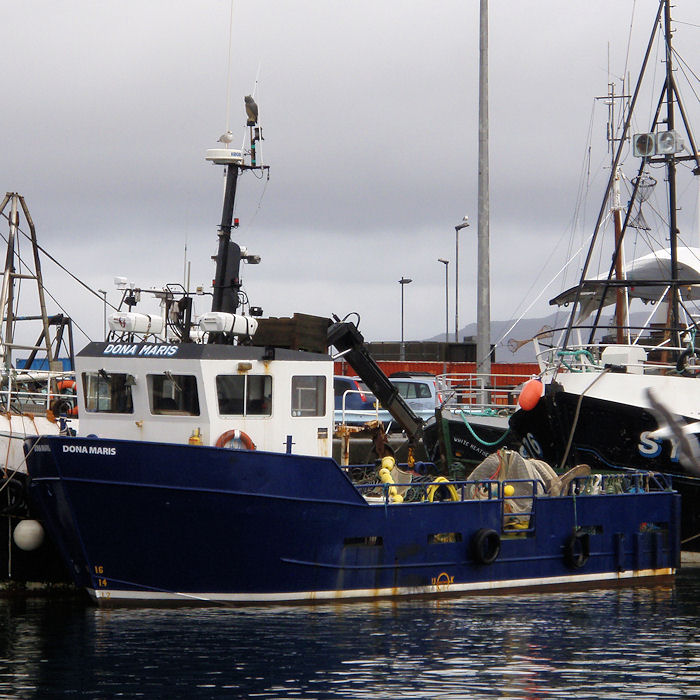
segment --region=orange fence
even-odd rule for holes
[[[433,375],[444,374],[469,374],[476,373],[476,362],[449,362],[445,363],[437,361],[378,361],[377,363],[385,374],[389,376],[396,372],[428,373]],[[511,377],[515,375],[530,375],[539,373],[538,363],[492,363],[491,370],[494,386],[508,384]],[[335,375],[357,376],[355,370],[346,362],[340,360],[335,362]],[[498,375],[505,375],[503,381],[499,382]]]

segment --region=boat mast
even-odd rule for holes
[[[563,342],[563,348],[567,345],[580,301],[581,290],[586,286],[586,275],[606,207],[608,198],[613,190],[623,144],[629,131],[631,119],[657,30],[664,31],[666,67],[666,77],[649,133],[638,134],[634,137],[637,144],[643,144],[639,154],[642,158],[638,176],[633,180],[634,186],[625,220],[616,243],[612,267],[604,284],[598,309],[588,342],[593,342],[609,287],[613,285],[611,279],[624,234],[628,226],[631,212],[646,165],[651,162],[665,166],[668,185],[669,213],[669,242],[671,262],[670,280],[645,280],[645,284],[653,284],[670,288],[668,323],[668,337],[680,347],[679,308],[681,304],[680,293],[681,282],[678,277],[677,236],[676,163],[683,161],[694,161],[696,166],[693,171],[694,176],[700,175],[700,155],[695,144],[691,128],[673,77],[673,66],[672,62],[670,0],[659,0],[659,6],[637,83],[614,160],[611,174],[581,276]],[[690,155],[677,155],[683,146],[675,131],[675,106],[681,115],[690,147]],[[665,100],[667,109],[665,119],[660,119]],[[659,123],[665,124],[664,132],[656,132]],[[622,286],[630,286],[623,279]],[[644,141],[636,140],[640,136]]]
[[[595,99],[606,99],[608,108],[608,123],[607,127],[609,148],[611,156],[611,168],[615,168],[615,176],[613,182],[611,209],[613,216],[615,239],[615,250],[614,263],[615,279],[620,282],[623,278],[621,241],[623,236],[622,209],[620,189],[620,171],[619,166],[615,166],[615,150],[617,139],[616,133],[615,100],[629,100],[630,96],[625,92],[623,79],[623,90],[621,95],[615,95],[615,83],[610,81],[607,97]],[[615,316],[616,320],[616,341],[621,344],[625,341],[624,335],[627,322],[626,293],[623,287],[619,286],[616,290]]]
[[[3,354],[4,369],[9,372],[11,368],[11,347],[13,343],[14,315],[14,298],[15,246],[16,232],[19,227],[17,201],[17,195],[13,193],[7,193],[1,207],[0,211],[4,210],[6,203],[10,201],[9,229],[7,243],[7,251],[2,283],[2,290],[0,298],[0,311],[3,315],[4,325],[4,337],[0,338]]]
[[[659,22],[663,11],[663,6],[666,0],[660,0],[658,11],[655,19],[638,78],[633,96],[629,105],[627,115],[613,161],[610,176],[606,188],[606,194],[601,205],[577,288],[562,343],[563,348],[568,347],[568,342],[571,335],[577,312],[580,307],[581,295],[592,258],[594,250],[608,206],[608,198],[611,192],[621,158],[625,141],[629,133],[632,117],[641,88],[642,82],[650,57]],[[632,194],[631,200],[634,201],[636,194],[638,182]],[[590,331],[592,336],[594,331]]]
[[[6,258],[0,294],[0,307],[4,328],[0,325],[0,348],[4,369],[8,371],[12,368],[12,350],[18,349],[31,351],[33,357],[38,350],[46,353],[47,370],[53,370],[53,352],[49,330],[49,322],[46,310],[43,281],[35,226],[23,197],[17,193],[7,192],[0,206],[0,215],[2,215],[8,203],[10,204],[9,227]],[[42,320],[42,332],[36,346],[16,345],[14,337],[15,322],[19,319],[14,315],[15,296],[14,283],[16,279],[34,279],[37,283],[40,317],[21,317],[27,320]],[[31,244],[35,270],[34,274],[27,272],[22,273],[17,271],[16,263],[19,257],[15,247],[19,230],[19,208],[20,206],[30,230],[29,237]],[[39,345],[43,340],[43,347]]]
[[[231,230],[233,226],[233,216],[238,178],[240,171],[240,166],[236,163],[228,163],[226,173],[226,180],[221,222],[218,233],[218,246],[212,304],[212,311],[217,312],[235,313],[238,306],[238,294],[241,286],[239,273],[240,261],[240,248],[236,243],[231,241]]]
[[[254,263],[259,262],[259,256],[249,255],[242,256],[241,248],[236,242],[231,240],[231,230],[238,227],[238,220],[234,218],[235,202],[238,178],[243,170],[269,171],[269,166],[260,163],[256,145],[263,140],[262,129],[258,124],[258,106],[251,96],[246,96],[245,100],[250,150],[249,148],[250,164],[245,163],[245,151],[229,148],[234,135],[228,130],[218,139],[226,148],[208,149],[206,159],[218,165],[226,165],[226,179],[221,222],[218,232],[218,248],[215,260],[215,277],[213,285],[212,312],[235,314],[240,304],[239,293],[241,288],[240,273],[240,264],[242,259]],[[231,338],[222,332],[211,332],[208,342],[220,344],[229,342]]]
[[[675,154],[671,153],[666,158],[669,204],[669,226],[671,263],[670,316],[670,327],[675,346],[680,348],[679,313],[679,289],[677,247],[677,237],[678,233],[677,222],[676,177],[676,163]],[[670,5],[670,0],[664,0],[665,42],[666,52],[666,124],[668,131],[673,131],[675,127],[674,103],[676,96],[676,90],[673,72],[671,43],[672,39]]]
[[[615,236],[615,249],[617,252],[614,263],[615,267],[615,279],[619,281],[623,280],[622,261],[622,249],[621,242],[623,230],[622,223],[620,192],[620,179],[619,168],[614,181],[613,200],[613,213]],[[616,288],[616,303],[615,310],[617,331],[616,329],[616,339],[619,344],[624,343],[624,327],[627,325],[626,300],[625,292],[622,286]]]

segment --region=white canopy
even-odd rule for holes
[[[669,249],[661,249],[633,260],[623,268],[623,276],[631,285],[626,289],[631,298],[638,298],[646,302],[659,300],[666,288],[662,285],[642,285],[643,280],[671,281],[671,257]],[[678,279],[682,281],[681,296],[683,300],[700,300],[700,248],[688,247],[679,247],[677,252],[678,268]],[[607,273],[585,281],[580,296],[581,307],[580,318],[586,316],[600,305]],[[574,302],[578,285],[565,291],[550,301],[552,305],[562,306]],[[609,286],[605,295],[604,306],[615,303],[617,287]]]

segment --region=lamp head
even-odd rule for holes
[[[461,223],[455,226],[455,230],[458,231],[464,228],[469,226],[469,217],[465,215],[463,218]]]

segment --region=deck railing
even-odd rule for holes
[[[437,375],[437,388],[443,399],[443,406],[453,410],[460,410],[473,413],[511,413],[517,409],[517,402],[522,386],[532,376],[521,374],[502,374],[464,373]]]
[[[355,390],[345,390],[342,396],[340,415],[340,424],[346,424],[346,413],[351,414],[357,414],[360,410],[364,417],[365,411],[368,415],[368,420],[378,420],[379,414],[379,402],[373,394],[369,394],[367,391]],[[346,409],[346,399],[350,394],[359,395],[363,395],[367,397],[366,408],[360,409]],[[336,411],[336,419],[339,418]]]
[[[540,333],[533,337],[536,358],[542,374],[556,371],[587,372],[600,371],[608,364],[624,367],[628,372],[650,374],[673,373],[678,371],[677,364],[679,356],[694,346],[694,336],[692,331],[681,329],[687,343],[680,346],[672,344],[672,340],[667,331],[641,326],[618,327],[623,331],[624,342],[617,342],[617,326],[599,329],[592,342],[587,341],[594,326],[575,326],[564,349],[557,342],[551,343],[552,338],[561,339],[566,329],[559,328]],[[601,331],[607,335],[601,339]],[[688,370],[693,371],[692,365]]]
[[[2,374],[2,383],[0,387],[0,410],[5,412],[16,411],[26,413],[46,413],[57,399],[63,399],[69,402],[74,402],[76,398],[75,393],[68,393],[58,388],[58,382],[65,380],[74,380],[73,374],[63,372],[59,373],[43,370],[33,370],[31,371],[7,372]]]
[[[538,498],[550,498],[543,480],[537,479],[476,480],[450,481],[441,476],[433,480],[423,480],[400,484],[385,483],[378,481],[370,483],[355,483],[355,487],[367,499],[373,491],[377,504],[394,505],[401,503],[422,503],[426,504],[448,501],[458,502],[473,501],[510,501],[524,507],[520,510],[514,508],[512,516],[532,516],[531,503]],[[618,473],[597,473],[574,478],[567,486],[566,491],[556,497],[580,497],[604,495],[638,494],[672,490],[672,477],[667,474],[639,471],[625,471]],[[391,487],[397,487],[402,494],[402,501],[392,501]],[[506,495],[506,486],[513,486],[514,493]]]

